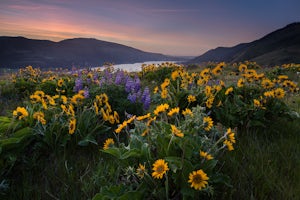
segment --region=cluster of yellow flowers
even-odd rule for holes
[[[129,124],[133,122],[132,121],[137,117],[135,115],[129,118],[129,119],[124,121],[123,123],[119,125],[117,129],[115,131],[116,133],[120,133],[122,130],[123,129]]]
[[[22,107],[17,107],[16,110],[13,111],[13,116],[20,120],[21,120],[27,117],[28,115],[28,110],[27,112],[26,108]]]
[[[144,74],[148,72],[154,72],[162,68],[177,68],[182,66],[172,62],[164,62],[160,64],[142,64],[142,74]]]
[[[76,94],[70,97],[64,96],[66,95],[58,94],[53,96],[45,94],[43,91],[38,90],[33,93],[35,94],[30,95],[30,99],[32,104],[36,104],[41,105],[41,109],[33,113],[32,117],[42,124],[42,125],[46,125],[47,121],[45,118],[45,111],[59,108],[61,110],[60,115],[64,115],[64,114],[68,117],[69,123],[69,134],[73,134],[76,129],[76,116],[75,107],[82,105],[85,98],[83,89]],[[108,98],[106,94],[102,94],[96,96],[93,107],[94,107],[95,113],[97,115],[101,114],[104,121],[108,121],[112,124],[119,123],[119,116],[117,112],[112,110],[110,105],[108,101]],[[19,107],[13,111],[13,116],[20,120],[24,119],[29,115],[27,110],[23,107]],[[60,87],[63,81],[60,78],[58,81],[58,86]]]
[[[16,82],[16,79],[18,75],[19,76],[19,77],[23,77],[26,81],[30,81],[36,83],[37,83],[39,78],[40,78],[41,73],[42,73],[40,69],[36,68],[35,69],[31,66],[26,66],[28,67],[19,69],[19,73],[18,74],[16,77],[16,75],[11,78],[13,78],[13,82]]]
[[[191,172],[189,175],[189,179],[188,182],[191,183],[191,187],[197,190],[200,190],[206,187],[208,184],[209,177],[207,175],[202,169]],[[153,169],[152,167],[153,172],[152,173],[152,177],[156,179],[162,179],[165,174],[169,171],[168,163],[163,159],[157,159],[153,164]],[[145,166],[140,164],[140,166],[137,170],[137,173],[141,174],[141,172],[145,173]]]
[[[151,130],[153,127],[155,130],[157,120],[163,120],[167,121],[176,115],[180,114],[180,107],[170,108],[169,104],[160,104],[154,109],[152,113],[148,113],[144,115],[140,116],[133,116],[119,125],[119,127],[114,131],[119,134],[129,124],[135,121],[143,121],[146,126],[145,131],[141,130],[142,136],[146,136]],[[205,172],[201,169],[193,171],[189,174],[189,182],[191,187],[197,190],[200,190],[207,187],[209,178]],[[169,169],[168,163],[163,159],[158,159],[153,163],[152,172],[152,177],[155,179],[162,179],[168,173]],[[234,150],[233,145],[236,142],[235,138],[235,134],[229,127],[224,135],[219,138],[218,142],[223,142],[223,146],[220,148],[226,148],[230,151]],[[173,136],[171,137],[184,138],[185,136],[184,130],[182,130],[174,124],[170,124],[170,132]],[[214,125],[212,118],[208,116],[203,117],[203,121],[202,125],[201,125],[206,132],[210,131]],[[143,178],[147,171],[145,164],[139,164],[136,170],[136,174],[139,178]],[[211,160],[215,158],[208,152],[200,150],[198,155],[205,160]],[[108,138],[103,145],[103,149],[106,150],[110,148],[114,143],[113,138]],[[181,112],[182,114],[187,117],[193,118],[194,115],[192,110],[187,108]],[[164,116],[163,118],[156,118],[160,116]],[[169,133],[168,131],[165,132]]]
[[[117,112],[112,110],[112,109],[108,101],[108,96],[104,93],[100,95],[96,95],[93,106],[94,106],[95,112],[97,115],[100,114],[99,112],[99,108],[100,106],[100,111],[101,113],[104,121],[108,121],[111,124],[119,123],[119,116]]]
[[[233,144],[236,143],[235,137],[235,133],[232,132],[231,128],[228,128],[227,132],[225,134],[225,138],[226,138],[224,142],[222,143],[227,146],[228,150],[230,151],[234,150]]]
[[[216,94],[225,87],[224,81],[220,79],[220,76],[227,65],[223,62],[211,68],[205,68],[198,72],[189,73],[182,67],[175,68],[171,75],[171,79],[167,78],[165,80],[161,85],[154,88],[154,93],[158,93],[162,99],[171,100],[173,91],[178,92],[181,90],[188,90],[193,92],[192,94],[188,95],[187,100],[189,104],[197,100],[197,94],[204,92],[205,94],[205,106],[210,109],[214,105],[219,106],[223,105],[221,101],[215,102]],[[254,86],[260,87],[265,90],[261,97],[255,101],[255,107],[265,108],[263,104],[267,102],[267,98],[276,98],[281,99],[285,97],[287,92],[295,93],[299,91],[296,83],[288,79],[288,76],[284,75],[280,75],[276,78],[272,79],[266,77],[264,73],[259,73],[254,69],[248,69],[248,67],[259,69],[258,64],[250,62],[246,62],[239,65],[234,65],[237,69],[239,77],[236,82],[237,89],[247,86]],[[234,92],[235,88],[231,86],[225,90],[225,95],[228,95]],[[175,81],[175,83],[171,84],[171,81]],[[257,104],[259,100],[260,104]],[[228,84],[233,84],[229,82]]]

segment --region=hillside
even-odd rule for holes
[[[283,28],[277,30],[259,39],[249,43],[238,44],[238,45],[231,47],[219,47],[215,49],[207,51],[206,53],[191,60],[187,63],[202,63],[211,61],[214,62],[218,62],[223,61],[231,63],[232,62],[238,62],[247,60],[256,62],[259,64],[268,66],[275,65],[279,65],[285,63],[300,63],[300,22],[290,24]]]
[[[131,47],[115,43],[93,39],[83,38],[69,39],[58,42],[55,42],[47,40],[39,40],[29,39],[22,37],[0,37],[0,68],[6,67],[10,68],[19,67],[30,65],[37,67],[55,67],[86,66],[91,67],[104,65],[103,63],[108,62],[116,64],[141,62],[150,61],[156,61],[179,60],[180,58],[168,56],[162,54],[145,52]]]

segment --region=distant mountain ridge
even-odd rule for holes
[[[222,61],[230,63],[245,61],[245,60],[257,62],[259,64],[269,66],[280,65],[286,63],[300,63],[300,22],[295,22],[297,23],[292,23],[282,28],[270,33],[263,37],[259,39],[249,43],[244,43],[231,47],[219,47],[215,49],[210,50],[203,54],[187,62],[189,63],[195,63],[216,62],[220,62]]]
[[[7,67],[7,68],[22,67],[30,65],[37,67],[69,67],[73,66],[88,67],[102,66],[106,62],[117,64],[142,62],[149,61],[167,61],[183,59],[183,58],[169,56],[157,53],[146,52],[127,46],[115,43],[89,38],[80,38],[68,39],[57,42],[46,40],[38,40],[21,37],[10,37],[2,36],[0,39],[0,68]]]

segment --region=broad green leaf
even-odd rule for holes
[[[93,138],[90,136],[88,137],[87,137],[80,141],[78,143],[79,146],[87,146],[91,143],[97,145],[98,145],[97,141]]]
[[[122,159],[126,159],[130,157],[138,157],[142,154],[140,154],[140,150],[136,149],[131,149],[121,155],[120,158],[120,159],[124,160]]]
[[[25,137],[31,135],[32,135],[32,129],[28,127],[26,127],[17,131],[12,134],[13,137],[18,137],[16,138]]]
[[[119,159],[121,158],[121,153],[119,148],[115,148],[113,147],[105,150],[101,150],[101,151],[112,155]]]
[[[150,160],[151,156],[149,144],[148,143],[144,143],[141,148],[141,155],[145,157]]]
[[[111,199],[107,196],[103,194],[99,193],[98,193],[91,199],[94,200],[109,200]]]
[[[181,157],[165,157],[165,159],[169,164],[170,169],[171,169],[175,174],[177,170],[181,170],[182,168],[183,161]]]
[[[117,199],[122,200],[137,199],[142,199],[143,195],[143,194],[142,192],[134,191],[130,191],[126,193],[119,198]]]
[[[227,175],[219,173],[216,173],[210,176],[210,181],[214,183],[220,183],[224,184],[229,187],[233,187],[230,183],[230,177]]]

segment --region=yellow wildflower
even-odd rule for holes
[[[194,102],[196,101],[196,97],[193,95],[188,95],[187,99],[189,103]]]
[[[229,87],[225,92],[225,96],[226,95],[230,94],[233,90],[233,87]]]
[[[239,87],[239,88],[244,86],[245,82],[246,81],[242,78],[240,78],[237,83],[237,87]]]
[[[155,94],[157,93],[159,89],[158,86],[156,86],[153,91],[154,95]]]
[[[235,143],[236,142],[235,137],[235,133],[232,132],[231,128],[228,128],[226,134],[226,135],[231,143]]]
[[[164,159],[159,159],[158,161],[157,159],[153,165],[152,171],[153,169],[152,177],[156,178],[157,179],[162,179],[164,174],[167,174],[165,173],[169,170],[168,166],[168,163],[163,160]]]
[[[76,105],[77,104],[79,104],[84,98],[85,97],[81,94],[80,93],[73,95],[73,97],[71,98],[71,102]]]
[[[167,104],[160,104],[160,106],[159,104],[153,112],[155,115],[159,115],[159,113],[164,112],[168,109],[169,109],[169,105]]]
[[[179,113],[179,109],[181,108],[177,107],[175,108],[174,108],[169,111],[167,115],[169,116],[173,116],[175,114]]]
[[[230,151],[234,150],[232,142],[228,141],[230,140],[226,140],[223,142],[226,147],[227,145],[228,150]]]
[[[209,178],[208,178],[206,173],[202,170],[196,170],[198,171],[193,171],[193,172],[189,174],[189,181],[187,182],[191,183],[191,187],[197,190],[202,190],[200,189],[205,188],[208,183]]]
[[[173,133],[174,135],[182,138],[183,136],[184,138],[184,134],[180,131],[182,130],[177,129],[177,127],[176,126],[171,124],[172,135]]]
[[[111,138],[107,138],[109,139],[105,139],[107,140],[105,141],[103,146],[103,150],[107,150],[108,149],[115,143],[113,139]]]
[[[247,69],[247,65],[243,64],[242,63],[239,67],[239,71],[242,72],[246,71]]]
[[[63,79],[59,79],[57,83],[58,88],[59,87],[62,87],[63,85],[63,81],[64,83]]]
[[[193,115],[192,111],[188,108],[186,108],[186,109],[182,111],[182,113],[184,116],[189,115],[193,116]]]
[[[277,88],[274,90],[274,94],[275,98],[281,99],[284,98],[285,94],[285,91],[281,88]]]
[[[143,178],[146,172],[146,170],[145,165],[139,164],[139,166],[136,171],[136,175],[140,178]]]
[[[266,78],[262,80],[261,84],[263,88],[268,89],[273,88],[274,87],[274,83],[269,79]]]
[[[206,152],[200,150],[200,156],[206,159],[207,160],[209,160],[213,159],[213,156],[212,156]]]
[[[33,104],[41,101],[41,96],[34,94],[32,95],[30,95],[31,102],[33,103]]]
[[[46,120],[44,118],[44,113],[42,112],[36,112],[33,114],[33,118],[36,119],[44,125],[46,124]]]
[[[75,132],[76,128],[76,120],[73,116],[69,121],[69,134],[71,134],[71,135]]]
[[[114,111],[114,112],[113,116],[116,123],[117,123],[121,122],[119,120],[119,116],[117,111]]]
[[[208,117],[204,117],[203,120],[204,130],[209,131],[210,131],[213,126],[213,121],[211,117],[207,116]]]
[[[273,97],[274,99],[275,95],[273,90],[269,91],[264,92],[264,96],[269,97]]]
[[[26,108],[22,107],[17,107],[17,109],[13,111],[13,116],[19,119],[20,120],[28,116],[28,110],[27,112]]]
[[[168,95],[168,90],[166,89],[162,89],[161,93],[161,97],[162,99],[166,99]]]
[[[213,104],[214,100],[214,97],[212,96],[208,98],[205,103],[206,103],[206,107],[209,108],[211,108]]]
[[[177,70],[176,70],[172,72],[171,76],[172,80],[176,80],[177,77],[179,77],[179,74]]]
[[[136,119],[139,121],[141,121],[145,119],[150,118],[151,114],[149,113],[147,114],[142,116],[138,116]]]

